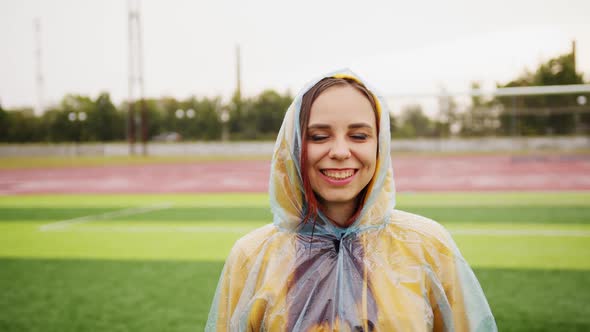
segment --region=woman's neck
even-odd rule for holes
[[[350,226],[350,218],[354,213],[357,205],[355,201],[349,202],[322,202],[321,204],[322,210],[327,217],[340,227],[346,227]]]

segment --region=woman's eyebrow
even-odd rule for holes
[[[329,129],[331,126],[327,124],[311,124],[313,125],[309,125],[307,129]]]
[[[362,122],[360,123],[354,123],[349,125],[348,128],[350,129],[367,128],[371,129],[373,128],[370,124]]]
[[[367,128],[371,129],[373,128],[370,124],[363,122],[359,123],[355,123],[348,125],[349,130],[350,129]],[[329,129],[332,127],[328,124],[325,124],[319,123],[317,124],[313,124],[308,126],[307,130],[314,129]]]

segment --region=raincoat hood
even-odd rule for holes
[[[389,220],[389,216],[395,207],[395,189],[390,154],[390,123],[389,112],[381,96],[368,84],[357,75],[348,70],[341,70],[318,78],[310,82],[296,97],[287,111],[275,144],[271,167],[269,190],[271,207],[274,217],[273,224],[282,229],[303,232],[311,230],[330,233],[354,233],[374,227],[379,227]],[[374,176],[367,188],[367,193],[360,212],[350,226],[345,229],[340,228],[332,223],[320,212],[316,221],[317,228],[302,224],[302,220],[306,213],[306,200],[300,166],[302,142],[302,135],[299,121],[303,95],[322,79],[328,77],[352,79],[365,86],[373,95],[376,105],[376,119],[379,129],[377,163]]]
[[[276,142],[272,161],[269,191],[273,222],[249,233],[236,242],[225,263],[210,311],[205,331],[496,331],[495,322],[482,290],[475,276],[448,233],[441,225],[429,219],[395,209],[395,190],[390,155],[389,113],[382,99],[371,86],[346,69],[323,76],[311,82],[296,97],[287,111]],[[303,95],[324,77],[340,77],[356,80],[369,89],[376,102],[376,120],[379,127],[377,160],[374,174],[366,189],[360,212],[347,228],[338,227],[319,211],[313,222],[303,222],[307,207],[300,166],[302,140],[299,119]]]

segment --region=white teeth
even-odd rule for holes
[[[354,174],[354,170],[341,170],[343,171],[337,170],[322,170],[322,173],[328,177],[340,180],[343,179],[350,177]]]

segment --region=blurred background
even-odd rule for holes
[[[535,1],[501,1],[474,3],[466,1],[401,3],[375,2],[359,5],[332,2],[287,4],[261,1],[247,4],[238,2],[152,1],[63,1],[51,2],[29,1],[1,1],[3,58],[0,64],[0,141],[5,142],[121,142],[129,139],[168,141],[273,140],[292,96],[314,77],[339,68],[350,68],[372,83],[390,103],[394,136],[401,138],[427,137],[436,138],[451,137],[589,135],[589,88],[585,85],[590,79],[590,26],[585,16],[589,5],[584,1],[549,1],[540,6]],[[545,89],[506,89],[506,88],[552,86]],[[565,90],[561,85],[579,85]]]
[[[284,113],[299,90],[311,79],[328,72],[348,67],[372,84],[388,103],[392,130],[392,155],[398,192],[398,208],[431,217],[449,229],[481,282],[502,331],[588,331],[590,325],[590,173],[590,1],[417,1],[405,3],[386,1],[297,1],[232,1],[0,0],[0,290],[0,331],[180,331],[203,329],[222,264],[235,239],[272,220],[267,193],[271,153]]]

